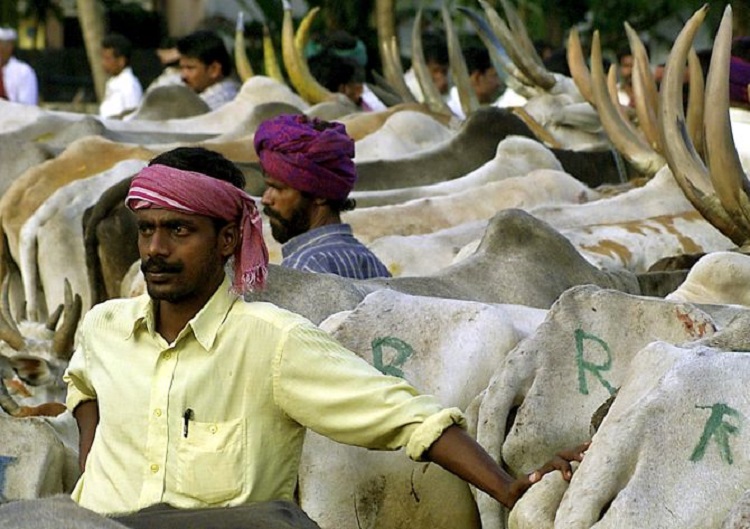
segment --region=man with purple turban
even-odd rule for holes
[[[267,186],[262,198],[263,211],[269,218],[273,237],[282,244],[283,266],[311,272],[328,273],[359,279],[391,276],[387,269],[372,252],[354,237],[350,225],[341,222],[341,212],[354,209],[355,201],[347,197],[355,184],[354,143],[341,123],[331,123],[301,115],[283,115],[263,122],[255,133],[254,144]]]

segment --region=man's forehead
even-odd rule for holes
[[[210,219],[210,217],[166,208],[153,207],[136,209],[135,212],[136,218],[140,221],[162,222],[181,221],[194,223],[200,219]]]

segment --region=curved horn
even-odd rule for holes
[[[10,276],[6,276],[3,281],[2,288],[2,306],[0,310],[0,338],[4,341],[12,348],[17,351],[22,350],[25,346],[25,339],[21,334],[11,314],[9,297],[10,283]]]
[[[550,90],[556,83],[555,77],[529,57],[516,41],[510,30],[505,22],[491,6],[484,0],[479,0],[488,18],[490,25],[497,36],[502,43],[512,60],[533,84],[544,90]]]
[[[547,71],[541,58],[538,54],[522,20],[514,6],[507,0],[501,0],[501,6],[503,7],[509,27],[515,39],[519,44],[521,48],[527,55],[534,62],[545,71]]]
[[[334,97],[332,93],[320,84],[311,74],[304,56],[298,53],[296,48],[291,6],[288,0],[284,0],[284,13],[282,27],[282,58],[291,83],[301,97],[310,103],[314,104],[328,100]]]
[[[52,314],[50,314],[45,324],[45,328],[49,330],[54,332],[56,328],[62,314],[64,306],[61,303],[55,310]]]
[[[271,37],[271,32],[265,24],[263,26],[263,70],[266,75],[272,79],[276,79],[278,82],[286,84],[286,82],[279,66],[279,62],[276,56],[276,50],[273,46],[273,40]]]
[[[526,98],[532,98],[536,93],[531,89],[532,84],[511,60],[500,41],[485,19],[470,9],[462,6],[455,6],[458,10],[468,17],[469,21],[475,29],[478,35],[489,52],[493,64],[500,78],[506,85]]]
[[[640,127],[649,145],[658,152],[662,151],[659,135],[656,115],[658,102],[658,94],[654,77],[651,71],[649,59],[645,46],[636,32],[626,21],[625,27],[634,61],[632,78],[634,99],[634,104]]]
[[[82,312],[82,302],[81,297],[77,294],[73,296],[71,287],[69,282],[66,277],[64,285],[64,313],[62,325],[54,334],[52,342],[52,350],[58,358],[68,360],[72,357],[75,334]]]
[[[673,45],[666,63],[659,96],[659,124],[665,156],[676,181],[691,204],[714,226],[737,245],[742,245],[746,238],[742,232],[727,214],[713,193],[707,169],[696,152],[687,134],[683,108],[682,91],[683,75],[686,59],[696,33],[705,18],[708,7],[705,5],[694,13],[680,32]]]
[[[476,93],[471,84],[467,67],[464,56],[462,55],[460,43],[454,27],[450,13],[444,5],[441,11],[445,29],[448,47],[450,67],[453,80],[457,87],[460,103],[465,116],[468,116],[479,108],[479,104]]]
[[[317,15],[320,11],[320,7],[316,6],[307,13],[300,23],[295,34],[294,43],[298,53],[304,57],[305,55],[305,47],[309,41],[312,25]]]
[[[422,90],[425,102],[432,111],[445,114],[452,114],[434,83],[425,61],[422,44],[421,32],[422,22],[422,10],[420,9],[416,15],[412,31],[412,66],[420,86]]]
[[[710,101],[713,109],[705,118],[705,130],[706,152],[710,176],[717,196],[729,215],[745,232],[746,236],[750,239],[750,205],[747,200],[750,188],[733,141],[729,110],[729,71],[731,52],[732,30],[732,7],[728,4],[725,9],[714,43],[709,71],[706,82],[706,101]]]
[[[404,72],[401,60],[397,38],[393,36],[386,50],[390,57],[389,63],[386,71],[390,71],[390,75],[394,83],[393,85],[387,76],[386,79],[396,92],[401,98],[403,102],[416,103],[417,101],[414,95],[408,87],[404,78]]]
[[[246,52],[244,30],[244,14],[241,10],[237,16],[235,32],[234,50],[235,58],[235,64],[239,77],[243,83],[254,75],[253,70]]]
[[[616,110],[624,126],[626,126],[634,135],[638,135],[637,131],[630,121],[628,114],[628,109],[620,103],[617,84],[617,67],[614,65],[610,65],[606,80],[607,92],[609,99]]]
[[[687,110],[686,123],[689,136],[698,154],[702,156],[704,152],[704,136],[703,132],[704,116],[704,108],[705,86],[703,71],[700,61],[694,48],[691,48],[688,57],[689,79],[689,96]]]
[[[590,72],[586,63],[579,35],[577,29],[573,28],[570,32],[568,39],[568,43],[566,53],[567,61],[571,76],[582,97],[593,106],[595,105],[591,84],[592,84]]]
[[[656,173],[664,164],[664,160],[640,138],[632,130],[620,117],[618,109],[610,98],[604,77],[599,32],[595,31],[593,37],[591,55],[591,65],[592,87],[598,113],[603,126],[612,142],[620,153],[640,172],[650,176]]]
[[[383,73],[388,83],[395,88],[398,83],[397,79],[391,78],[394,74],[390,49],[391,40],[396,37],[395,30],[395,0],[376,0],[375,9],[375,13],[378,41],[378,47],[383,68]],[[400,74],[403,75],[403,69]]]

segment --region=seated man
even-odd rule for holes
[[[302,317],[265,302],[243,302],[242,293],[264,287],[268,262],[260,217],[252,198],[236,185],[201,173],[155,164],[140,171],[131,184],[126,203],[138,220],[138,247],[148,294],[135,298],[109,300],[88,311],[79,330],[79,343],[64,377],[68,385],[67,404],[79,424],[81,474],[72,499],[90,510],[113,516],[129,528],[154,527],[165,529],[192,527],[273,528],[316,527],[293,502],[305,429],[310,428],[340,442],[376,449],[406,449],[412,459],[433,461],[509,506],[546,472],[559,468],[568,481],[571,476],[570,460],[581,460],[583,447],[559,457],[536,472],[513,479],[464,430],[465,418],[458,408],[444,408],[433,396],[421,395],[403,379],[384,375]],[[278,502],[260,525],[254,508]],[[231,257],[233,270],[229,278],[224,271]]]
[[[362,99],[364,86],[364,70],[355,62],[351,59],[339,56],[327,48],[308,59],[309,68],[311,73],[320,84],[332,92],[344,94],[351,102],[359,108],[364,108]]]
[[[232,63],[231,58],[222,39],[215,32],[202,30],[184,37],[177,41],[177,48],[180,54],[179,64],[183,82],[196,92],[207,103],[211,110],[217,109],[235,98],[240,88],[239,83],[231,77],[232,71]]]
[[[130,62],[132,51],[132,45],[129,39],[122,35],[114,33],[106,36],[102,41],[102,65],[104,70],[110,77],[107,81],[105,88],[105,94],[99,109],[99,113],[102,118],[119,118],[136,109],[141,100],[143,93],[140,82],[131,69]]]
[[[17,59],[14,55],[15,43],[17,39],[17,33],[14,29],[0,27],[0,98],[21,104],[34,105],[38,104],[38,84],[36,75],[33,69],[26,63]]]
[[[432,78],[432,80],[439,92],[443,95],[443,99],[447,100],[449,96],[450,80],[449,70],[450,66],[447,44],[444,35],[433,32],[426,32],[422,38],[424,60]],[[424,101],[424,96],[419,81],[413,68],[409,68],[404,75],[404,79],[408,87],[419,102]]]
[[[343,124],[331,123],[301,115],[283,115],[263,122],[255,133],[254,142],[267,187],[262,197],[263,211],[269,218],[274,239],[282,244],[282,266],[312,272],[331,273],[346,277],[360,279],[391,276],[386,267],[373,253],[354,237],[350,226],[341,222],[341,212],[353,209],[356,205],[354,200],[347,198],[355,183],[354,142],[346,133]]]

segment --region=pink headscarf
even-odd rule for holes
[[[315,197],[337,200],[346,199],[356,180],[356,173],[353,159],[355,151],[354,142],[347,134],[343,124],[334,122],[330,123],[302,115],[281,115],[265,121],[259,126],[254,136],[254,147],[259,157],[260,165],[268,175],[281,181],[294,189],[308,193]]]
[[[262,234],[261,218],[253,199],[244,191],[227,182],[200,173],[183,170],[156,164],[145,168],[133,179],[124,204],[132,210],[156,207],[221,219],[230,222],[237,222],[240,228],[241,240],[235,252],[235,276],[233,280],[233,290],[239,294],[250,290],[263,289],[267,277],[268,253]]]

